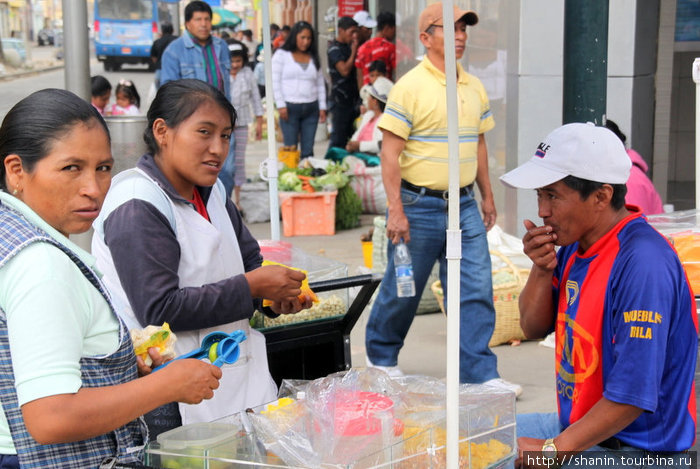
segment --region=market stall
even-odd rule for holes
[[[277,401],[209,423],[195,424],[175,429],[161,435],[146,448],[146,463],[154,466],[172,468],[292,467],[301,468],[373,468],[388,467],[405,469],[444,468],[446,444],[445,382],[434,378],[415,376],[397,380],[376,369],[358,370],[354,369],[311,381],[290,380],[284,382]],[[515,399],[512,393],[482,385],[463,385],[458,388],[459,406],[456,412],[460,425],[457,468],[492,469],[511,467],[515,456]]]

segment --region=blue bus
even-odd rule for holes
[[[161,22],[168,21],[173,25],[175,35],[179,35],[180,31],[179,10],[178,0],[94,0],[94,31],[96,55],[99,61],[103,62],[105,71],[118,71],[122,64],[147,64],[151,67],[150,52],[152,42],[159,36]]]

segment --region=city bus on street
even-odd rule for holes
[[[173,26],[175,36],[180,34],[180,26],[178,0],[94,0],[94,36],[96,55],[99,61],[103,62],[105,71],[116,71],[120,69],[122,64],[148,64],[151,68],[150,51],[153,41],[160,36],[161,23],[165,21],[170,22]]]

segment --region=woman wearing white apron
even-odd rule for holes
[[[278,266],[261,267],[262,258],[258,244],[243,223],[241,216],[232,201],[227,199],[217,177],[227,155],[230,135],[235,123],[235,111],[223,94],[199,80],[180,80],[161,86],[148,112],[148,127],[144,136],[150,151],[140,159],[136,169],[125,171],[115,178],[95,227],[92,249],[117,308],[130,328],[168,322],[178,337],[176,352],[182,354],[199,347],[204,336],[215,330],[229,332],[239,329],[245,331],[247,338],[241,345],[239,361],[222,367],[223,376],[214,398],[199,405],[179,405],[183,424],[209,421],[276,399],[276,387],[269,373],[264,336],[249,327],[249,319],[263,297],[274,301],[267,315],[294,313],[312,304],[308,297],[303,303],[297,300],[304,274]]]

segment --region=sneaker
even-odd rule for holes
[[[494,378],[483,383],[483,384],[505,390],[515,393],[517,399],[521,395],[523,390],[521,386],[517,384],[511,383],[501,378]]]
[[[537,344],[540,346],[546,347],[554,349],[555,347],[555,333],[553,332],[548,335],[541,341]]]
[[[366,366],[369,368],[375,368],[383,371],[388,374],[392,378],[404,377],[404,373],[400,369],[398,366],[381,366],[372,364],[372,363],[368,357],[366,357]]]

